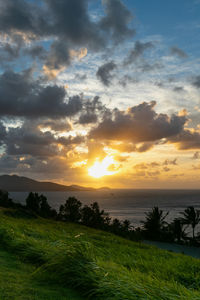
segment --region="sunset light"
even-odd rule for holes
[[[93,166],[88,169],[88,174],[93,177],[95,178],[99,178],[108,175],[112,175],[116,173],[118,171],[113,171],[109,170],[115,163],[113,157],[107,156],[101,161],[99,161],[99,159],[96,160]]]

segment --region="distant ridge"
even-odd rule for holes
[[[91,187],[84,187],[77,185],[72,185],[68,186],[55,183],[51,182],[42,182],[31,179],[26,177],[22,177],[15,175],[1,175],[0,178],[0,189],[10,191],[28,192],[33,191],[33,192],[46,191],[92,191],[99,190]],[[102,189],[110,189],[106,187]]]

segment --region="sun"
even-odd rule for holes
[[[116,173],[116,171],[113,171],[108,168],[111,168],[115,163],[114,158],[110,156],[106,156],[102,161],[98,161],[100,160],[97,158],[93,166],[88,169],[88,174],[93,177],[95,178],[99,178],[108,175],[112,175]]]

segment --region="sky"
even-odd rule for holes
[[[192,189],[199,188],[200,176],[200,59],[199,55],[200,41],[200,0],[171,0],[167,1],[153,0],[25,0],[0,0],[0,174],[15,174],[41,180],[49,180],[64,184],[75,184],[98,187],[105,186],[116,188],[141,188]]]

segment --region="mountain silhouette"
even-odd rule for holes
[[[43,191],[94,191],[97,189],[90,187],[84,187],[77,185],[72,185],[68,186],[55,183],[51,182],[43,182],[34,180],[26,177],[22,177],[15,175],[1,175],[0,178],[0,189],[10,191],[29,191],[27,192],[32,191],[36,192]]]

